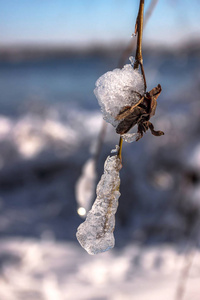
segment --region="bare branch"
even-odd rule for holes
[[[125,63],[127,58],[133,53],[133,49],[135,48],[136,44],[136,38],[132,37],[128,45],[123,52],[119,60],[118,67],[121,68],[123,67]],[[143,27],[145,27],[151,16],[158,2],[158,0],[152,0],[145,14]],[[135,36],[137,32],[137,22],[136,20],[135,29]]]

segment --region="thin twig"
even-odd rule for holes
[[[131,56],[136,45],[136,39],[133,34],[133,38],[131,38],[129,43],[125,49],[122,53],[119,60],[118,67],[118,68],[122,68],[124,65],[128,57]],[[143,27],[144,29],[151,16],[159,0],[151,0],[151,1],[147,10],[144,17],[144,22]],[[135,33],[136,34],[137,32],[137,22],[136,20]]]
[[[122,148],[123,140],[121,136],[120,135],[119,144],[118,157],[121,161],[122,159]]]
[[[176,292],[175,300],[182,300],[184,296],[186,288],[186,284],[188,279],[189,273],[193,262],[194,260],[195,252],[194,250],[187,254],[187,256],[185,258],[183,269],[181,271],[178,286]]]
[[[139,10],[136,22],[137,22],[137,34],[138,32],[137,38],[137,42],[136,51],[134,67],[135,69],[138,68],[139,64],[142,59],[142,42],[143,24],[143,18],[144,4],[144,0],[140,0]]]
[[[144,6],[144,0],[140,0],[139,9],[137,18],[136,23],[137,23],[135,28],[137,29],[137,42],[135,58],[134,69],[137,69],[139,66],[140,65],[142,73],[144,80],[145,92],[146,90],[146,82],[145,75],[143,67],[142,48],[142,43],[143,25]],[[119,144],[118,157],[121,159],[122,148],[123,140],[121,136],[120,137]]]
[[[140,3],[138,15],[136,22],[137,22],[137,34],[138,32],[137,39],[136,54],[135,56],[134,69],[137,69],[139,66],[140,65],[142,73],[144,80],[144,84],[145,90],[146,92],[146,80],[143,65],[142,48],[142,43],[143,27],[143,23],[144,5],[144,0],[140,0]]]
[[[193,227],[190,233],[190,238],[187,244],[186,245],[186,252],[185,256],[184,265],[182,269],[181,270],[175,296],[175,300],[183,300],[185,294],[187,281],[188,279],[189,273],[193,263],[196,253],[196,252],[199,247],[200,240],[198,235],[199,233],[200,220],[198,219],[193,226]]]

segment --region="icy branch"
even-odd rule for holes
[[[97,196],[92,208],[89,212],[85,221],[78,227],[76,236],[79,242],[84,249],[90,254],[95,254],[99,253],[104,252],[114,247],[115,242],[113,233],[115,225],[115,215],[118,205],[118,200],[120,196],[119,188],[120,184],[119,171],[121,167],[120,159],[115,155],[106,159],[104,166],[104,173],[102,176],[100,181],[97,186]]]

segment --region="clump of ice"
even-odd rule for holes
[[[113,233],[115,225],[115,215],[118,205],[118,200],[120,196],[119,188],[120,184],[119,171],[121,167],[121,162],[117,155],[106,158],[104,166],[104,173],[101,178],[96,190],[97,196],[92,208],[89,212],[85,221],[78,227],[76,236],[79,242],[84,249],[90,254],[95,254],[99,253],[104,252],[114,247],[115,241]]]
[[[96,87],[94,91],[95,95],[97,98],[103,114],[103,118],[109,123],[111,123],[115,128],[121,122],[117,120],[116,121],[116,117],[119,113],[122,107],[127,106],[135,105],[140,99],[140,95],[144,95],[144,81],[142,76],[137,69],[134,70],[131,64],[127,64],[121,69],[115,69],[106,73],[99,78],[96,83]]]
[[[128,142],[126,143],[131,143],[135,141],[136,141],[136,140],[138,136],[138,134],[134,133],[128,133],[121,135],[124,141]]]
[[[120,149],[119,145],[116,145],[114,150],[113,148],[111,151],[111,153],[118,153],[119,149]]]

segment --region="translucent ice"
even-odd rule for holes
[[[106,159],[104,166],[104,173],[101,178],[97,186],[97,196],[92,208],[89,212],[85,221],[78,227],[76,236],[79,242],[84,249],[90,254],[95,254],[106,251],[114,247],[115,242],[113,233],[115,225],[115,215],[118,205],[118,200],[120,196],[119,188],[120,184],[119,171],[121,167],[120,159],[115,155]]]
[[[124,141],[129,142],[127,143],[131,143],[135,141],[136,141],[136,140],[138,136],[138,134],[134,133],[128,133],[121,135]]]
[[[113,148],[111,151],[111,153],[117,153],[118,152],[120,147],[118,146],[120,145],[116,145],[114,150]]]
[[[144,83],[142,75],[140,74],[138,70],[134,70],[131,64],[127,64],[121,69],[115,69],[106,73],[99,78],[96,83],[96,87],[94,91],[97,98],[103,114],[103,118],[110,123],[115,127],[119,124],[120,121],[116,120],[116,117],[120,111],[122,107],[126,106],[130,106],[135,104],[140,100],[140,95],[144,95]]]
[[[130,55],[129,60],[132,66],[134,65],[134,62],[135,60],[133,56],[131,56]]]

